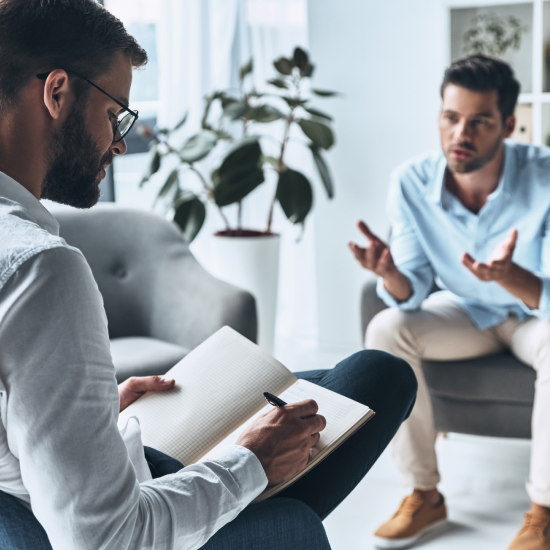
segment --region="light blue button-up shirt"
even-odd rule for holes
[[[385,289],[381,278],[378,282],[377,292],[387,305],[406,310],[417,310],[428,295],[435,279],[439,286],[445,289],[442,293],[462,306],[479,329],[486,329],[499,324],[513,313],[522,321],[533,315],[550,319],[550,149],[507,141],[505,145],[505,163],[502,177],[497,187],[478,214],[471,213],[444,185],[446,159],[442,153],[432,153],[412,160],[398,168],[392,174],[388,208],[392,229],[391,250],[396,266],[410,281],[413,291],[411,296],[406,302],[397,302]],[[531,310],[519,299],[494,282],[481,282],[460,261],[465,251],[479,261],[486,262],[497,245],[506,238],[512,228],[517,228],[519,235],[513,258],[514,262],[537,275],[542,281],[542,292],[538,310]]]

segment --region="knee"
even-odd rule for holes
[[[378,388],[380,393],[388,395],[394,395],[397,399],[406,403],[414,403],[418,387],[417,379],[412,368],[406,361],[387,352],[369,349],[358,352],[349,358],[351,365],[350,373],[357,388]]]
[[[365,337],[365,347],[368,349],[378,349],[392,353],[396,350],[396,345],[400,336],[404,334],[408,329],[410,321],[410,315],[395,308],[389,308],[382,311],[375,316],[368,325]]]
[[[278,524],[284,527],[286,536],[290,538],[292,542],[292,547],[301,548],[310,548],[316,550],[331,550],[323,524],[320,518],[311,508],[301,501],[290,498],[276,498],[271,500],[269,508],[269,514],[273,517],[278,518]]]

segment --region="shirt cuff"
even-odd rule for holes
[[[383,278],[379,277],[377,281],[377,294],[385,303],[389,307],[395,307],[402,310],[417,310],[424,299],[418,299],[418,294],[411,283],[412,292],[410,297],[405,301],[398,301],[385,289]],[[403,274],[408,277],[410,282],[412,278],[402,271]]]
[[[205,461],[217,463],[228,470],[233,476],[243,491],[242,498],[245,501],[250,502],[263,492],[267,486],[268,480],[260,461],[253,452],[246,448],[239,445],[232,445],[209,453],[201,462]]]
[[[540,279],[542,284],[542,288],[539,303],[539,307],[536,309],[532,309],[527,306],[522,300],[518,300],[522,308],[526,313],[530,315],[534,315],[538,317],[550,318],[550,277],[541,276],[540,274],[536,274]]]

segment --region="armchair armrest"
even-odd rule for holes
[[[366,332],[366,328],[374,316],[387,307],[381,298],[378,297],[376,290],[377,280],[372,278],[363,285],[361,296],[361,313],[362,335],[363,339]]]
[[[257,341],[257,319],[255,299],[249,292],[235,287],[212,276],[201,266],[188,250],[180,245],[174,247],[170,254],[165,257],[162,265],[158,267],[159,277],[154,292],[153,309],[151,319],[151,336],[191,349],[198,345],[224,325],[230,326],[253,342]]]

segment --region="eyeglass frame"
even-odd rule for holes
[[[135,117],[128,129],[119,139],[115,139],[116,133],[119,129],[119,122],[117,118],[116,126],[113,129],[113,142],[120,142],[129,132],[135,123],[138,119],[138,111],[134,111],[116,99],[108,93],[102,89],[93,82],[84,76],[74,71],[67,69],[61,69],[70,74],[76,76],[84,80],[101,92],[107,96],[126,111]],[[52,71],[49,72],[37,74],[36,77],[42,80],[46,80],[49,75]]]

